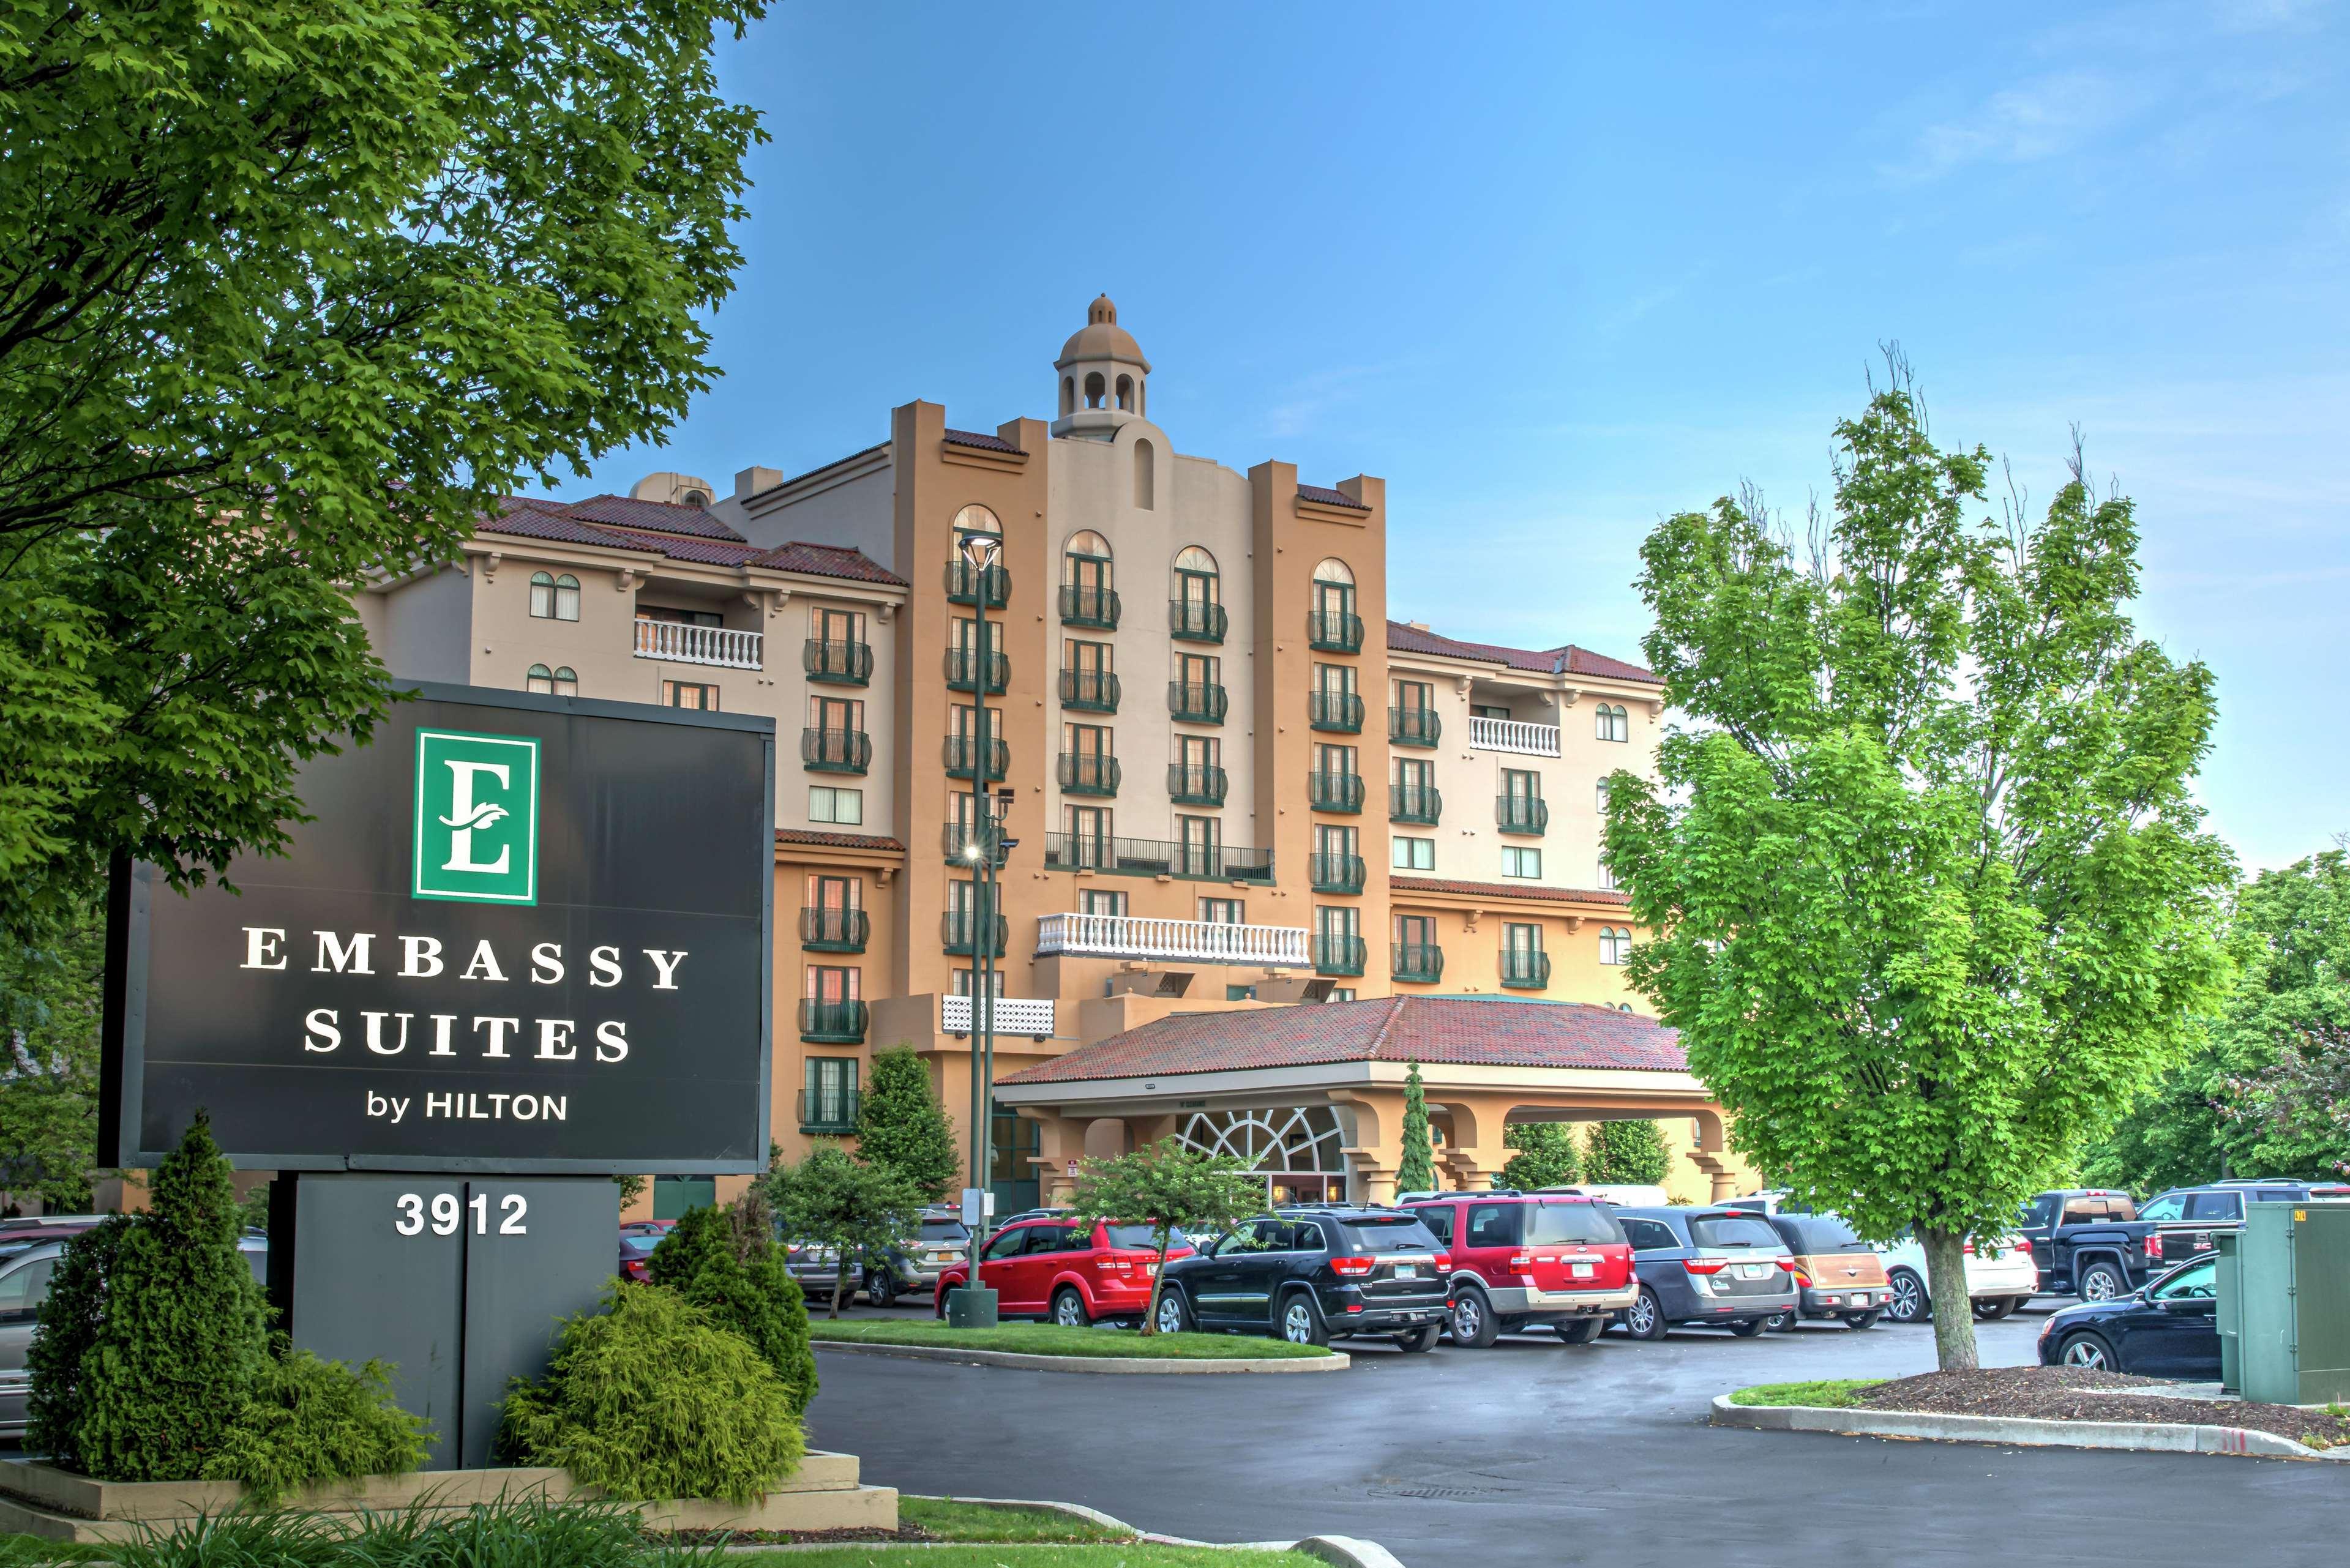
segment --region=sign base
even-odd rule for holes
[[[993,1328],[998,1325],[998,1293],[991,1288],[967,1286],[948,1292],[946,1321],[952,1328]]]

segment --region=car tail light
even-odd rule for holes
[[[1333,1258],[1332,1262],[1333,1272],[1344,1277],[1367,1276],[1377,1265],[1373,1258],[1355,1256]]]
[[[1721,1272],[1728,1260],[1690,1258],[1683,1261],[1684,1269],[1690,1273],[1709,1276]]]
[[[1440,1272],[1448,1272],[1454,1266],[1450,1252],[1440,1251],[1433,1256],[1433,1266]]]
[[[2025,1253],[2029,1253],[2032,1250],[2031,1244],[2027,1239],[2018,1237],[2010,1243],[2010,1249],[2014,1251]]]
[[[2162,1244],[2160,1236],[2158,1232],[2148,1234],[2145,1241],[2145,1254],[2149,1262],[2160,1262],[2162,1258]]]
[[[1976,1245],[1970,1239],[1962,1242],[1962,1255],[1970,1257],[1976,1254]]]
[[[1513,1254],[1508,1260],[1506,1267],[1510,1272],[1522,1273],[1531,1271],[1533,1258],[1527,1253]]]

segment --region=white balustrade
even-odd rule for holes
[[[640,618],[634,621],[635,657],[735,669],[756,670],[763,669],[763,633]]]
[[[1470,742],[1471,749],[1555,757],[1561,756],[1560,727],[1472,715],[1470,721]]]
[[[1306,966],[1312,962],[1308,929],[1137,917],[1064,913],[1040,916],[1036,957],[1065,955],[1149,959],[1215,963]]]
[[[992,1020],[994,1034],[1047,1038],[1055,1033],[1055,1002],[1051,999],[997,997],[993,1002]],[[965,995],[941,995],[941,1031],[950,1035],[967,1036],[974,1031],[974,998]]]

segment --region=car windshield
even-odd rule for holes
[[[1435,1251],[1437,1246],[1434,1236],[1416,1217],[1406,1215],[1347,1217],[1337,1220],[1342,1230],[1364,1251]]]
[[[962,1242],[969,1241],[969,1231],[958,1220],[925,1220],[920,1228],[920,1240],[931,1243]]]
[[[1782,1242],[1777,1233],[1767,1221],[1754,1217],[1713,1215],[1694,1217],[1688,1220],[1692,1245],[1701,1248],[1781,1248]]]
[[[1118,1249],[1156,1251],[1158,1246],[1154,1227],[1148,1224],[1111,1224],[1105,1227],[1108,1245]],[[1183,1250],[1189,1243],[1180,1231],[1170,1234],[1170,1251]]]
[[[2150,1293],[2154,1300],[2206,1299],[2216,1297],[2216,1260],[2205,1259],[2190,1264],[2168,1276],[2155,1286]]]
[[[621,1250],[638,1255],[649,1254],[656,1249],[663,1238],[659,1235],[626,1235],[620,1238]]]
[[[1819,1254],[1844,1251],[1864,1251],[1871,1249],[1845,1221],[1832,1217],[1807,1217],[1783,1220],[1783,1224],[1797,1241],[1799,1251],[1806,1254]]]
[[[1544,1203],[1532,1206],[1527,1219],[1525,1242],[1532,1245],[1574,1242],[1621,1243],[1626,1240],[1622,1228],[1608,1211],[1596,1203]]]

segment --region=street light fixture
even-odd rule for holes
[[[992,1170],[992,1074],[994,975],[991,938],[994,925],[996,847],[998,843],[997,800],[1007,808],[1014,792],[1008,787],[989,797],[986,761],[991,751],[984,675],[991,649],[987,618],[988,576],[1001,557],[1001,535],[982,530],[957,529],[955,546],[972,576],[976,623],[975,668],[982,673],[972,682],[972,799],[969,820],[973,839],[963,846],[962,860],[977,868],[980,892],[972,918],[972,1088],[970,1188],[974,1195],[976,1212],[971,1214],[970,1270],[963,1289],[950,1293],[950,1321],[959,1326],[993,1326],[997,1321],[996,1293],[982,1284],[979,1263],[989,1235],[987,1203]]]

